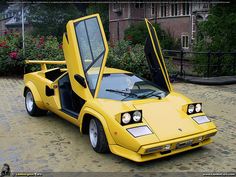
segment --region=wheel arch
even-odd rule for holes
[[[26,96],[26,92],[28,89],[32,92],[35,103],[40,109],[44,109],[45,111],[46,107],[45,109],[44,104],[38,91],[35,85],[30,81],[28,81],[25,85],[23,93],[24,98]]]
[[[87,134],[89,129],[88,130],[89,126],[89,123],[92,118],[94,118],[98,119],[101,123],[103,127],[108,143],[109,144],[116,144],[112,137],[110,132],[106,121],[104,117],[99,113],[91,108],[87,107],[83,109],[83,115],[81,116],[80,123],[81,127],[80,125],[80,132],[84,134]]]

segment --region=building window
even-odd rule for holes
[[[143,3],[135,3],[135,8],[143,8],[144,4],[143,6]]]
[[[204,9],[208,9],[209,8],[209,4],[205,3],[204,2],[203,7]]]
[[[189,48],[189,36],[187,35],[183,35],[182,34],[181,39],[182,48],[187,49]]]
[[[167,7],[166,9],[166,4],[161,4],[161,17],[166,17],[167,11],[166,13]]]
[[[189,15],[190,10],[189,9],[190,5],[189,7],[189,3],[183,3],[182,5],[183,15]]]
[[[155,4],[153,3],[151,3],[151,14],[152,16],[155,15]]]
[[[115,12],[121,10],[121,4],[119,3],[114,3],[113,5],[112,3],[112,8],[113,12]]]
[[[171,4],[171,16],[177,16],[178,12],[178,8],[177,4]]]

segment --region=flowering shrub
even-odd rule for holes
[[[5,35],[0,37],[0,75],[22,75],[24,71],[24,65],[25,65],[24,61],[25,59],[34,60],[64,60],[63,52],[62,49],[62,45],[58,42],[56,37],[49,36],[45,37],[43,36],[33,37],[30,35],[26,35],[25,42],[25,54],[23,57],[22,40],[21,36],[17,33],[5,33]],[[33,71],[38,70],[40,66],[36,65],[28,65],[27,70]]]
[[[22,57],[21,41],[20,37],[18,33],[9,33],[5,32],[5,35],[0,37],[0,75],[9,75],[15,73],[15,74],[22,73],[23,73],[23,62],[21,61]]]
[[[37,37],[28,36],[25,40],[25,59],[32,60],[64,60],[64,58],[62,49],[62,45],[58,42],[56,37],[50,36],[45,36]],[[34,71],[39,69],[41,67],[38,65],[28,65],[27,68],[27,70]]]

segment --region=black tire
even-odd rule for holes
[[[90,121],[89,126],[89,135],[91,146],[93,147],[94,151],[98,152],[99,153],[105,153],[109,152],[109,148],[107,140],[103,127],[101,123],[98,119],[94,118],[93,117]],[[94,122],[97,128],[97,143],[95,144],[93,144],[91,139],[92,139],[91,131],[90,128],[91,130],[91,125],[94,120]]]
[[[34,101],[33,95],[30,89],[27,89],[25,93],[25,107],[29,115],[34,116],[34,117],[46,115],[48,111],[47,110],[43,110],[37,107],[36,103],[35,105],[35,99]],[[28,102],[27,104],[27,99],[31,99],[29,98],[31,94],[32,98],[32,101],[31,106],[29,109],[29,104],[27,107]]]

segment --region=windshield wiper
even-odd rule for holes
[[[158,92],[154,90],[149,93],[143,95],[139,95],[138,98],[147,98],[151,96],[155,96],[159,98],[159,99],[163,98],[159,95],[163,92]],[[155,92],[156,92],[156,93],[155,94]]]
[[[130,92],[127,92],[119,90],[110,89],[106,89],[106,91],[117,93],[124,94],[129,96],[133,96],[138,97],[138,95],[134,93]]]

